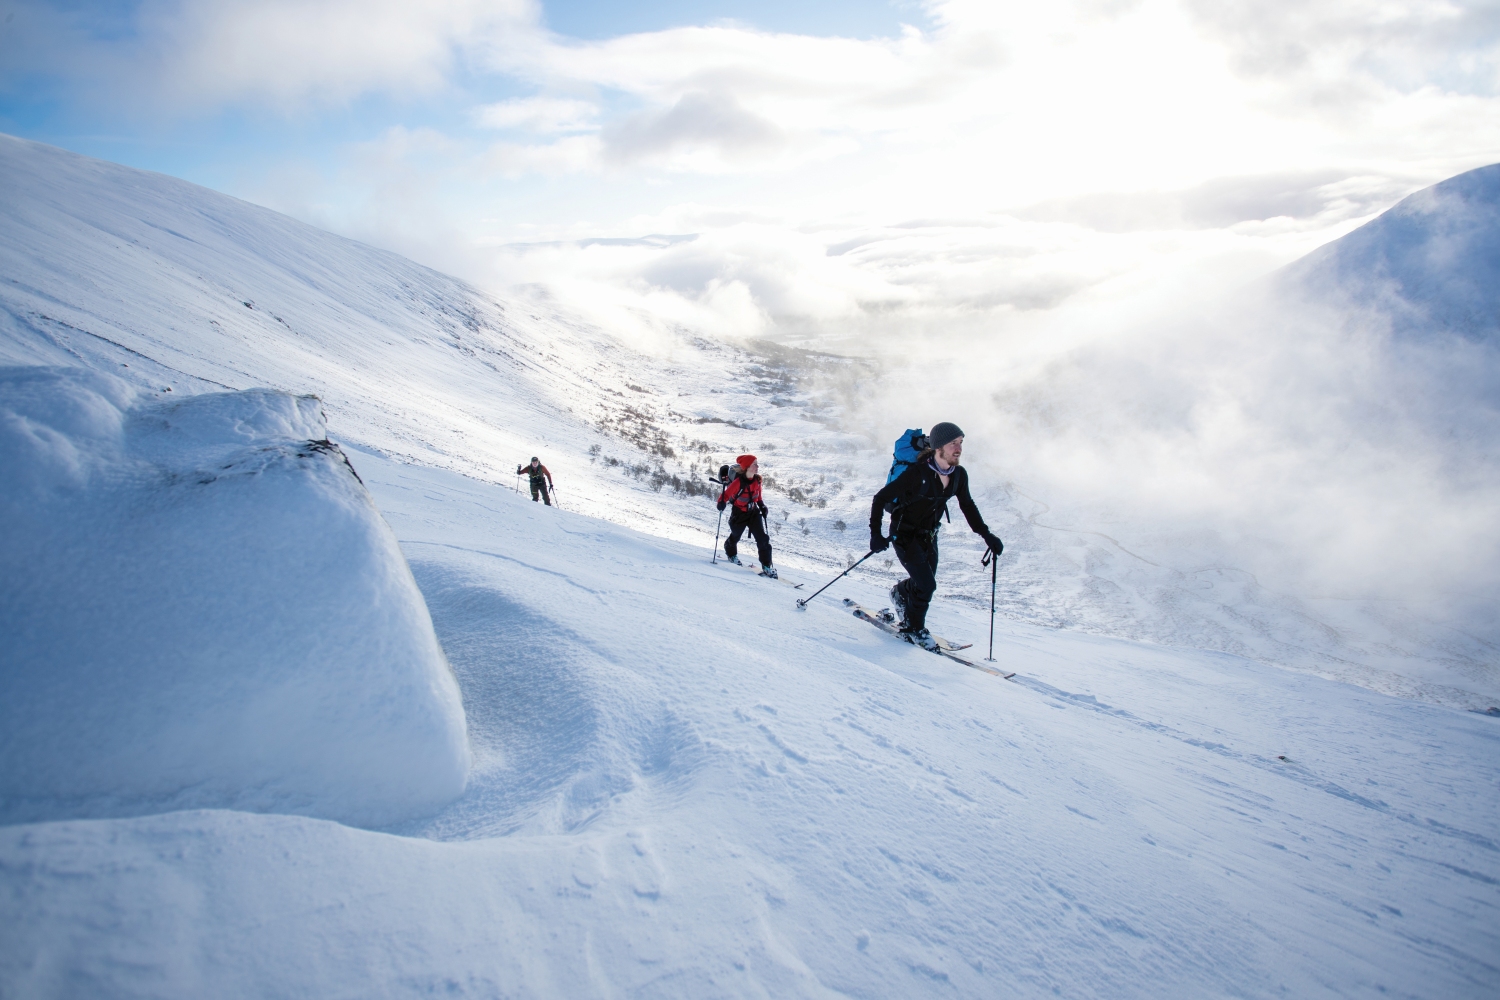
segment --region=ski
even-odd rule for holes
[[[757,563],[746,563],[736,564],[722,557],[717,560],[717,565],[722,565],[737,569],[742,569],[752,573],[757,576],[764,577]],[[774,581],[796,589],[802,589],[806,583],[795,583],[779,576]]]
[[[1015,672],[1006,673],[999,670],[970,660],[956,654],[953,649],[969,647],[957,647],[945,640],[939,638],[940,647],[932,651],[964,665],[997,677],[1008,680],[1014,678]],[[845,598],[843,602],[845,606],[851,608],[854,616],[868,622],[884,631],[905,641],[893,622],[882,620],[881,615],[866,608],[851,599]]]

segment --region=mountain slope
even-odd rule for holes
[[[1383,312],[1397,336],[1420,339],[1451,334],[1500,347],[1500,163],[1465,173],[1413,194],[1371,222],[1308,255],[1282,271],[1281,280],[1309,297],[1338,298],[1342,307]]]
[[[465,796],[433,817],[381,835],[313,820],[222,811],[0,828],[0,981],[20,995],[215,996],[316,995],[863,997],[1486,996],[1492,984],[1496,889],[1497,720],[1392,698],[1247,661],[1001,622],[995,654],[1018,679],[1004,682],[899,643],[846,613],[839,597],[878,603],[881,588],[855,578],[798,612],[792,590],[707,561],[700,550],[538,504],[458,475],[352,455],[404,545],[462,687],[476,762]],[[949,605],[938,612],[943,630],[984,643],[987,614]]]
[[[370,831],[308,817],[218,809],[0,826],[0,993],[44,997],[474,996],[1481,997],[1493,993],[1500,903],[1500,732],[1495,719],[1271,667],[1257,659],[1046,627],[1018,617],[1073,614],[1069,624],[1191,639],[1215,607],[1223,641],[1325,656],[1379,645],[1383,637],[1307,639],[1328,627],[1224,571],[1144,561],[1090,526],[1074,531],[993,474],[981,504],[1021,553],[1008,552],[994,656],[1018,676],[1007,682],[902,644],[848,615],[839,598],[880,605],[887,577],[858,570],[801,611],[793,587],[707,560],[712,508],[682,480],[740,445],[767,452],[781,547],[832,560],[859,523],[884,450],[828,426],[853,362],[686,343],[654,357],[489,299],[447,278],[180,183],[4,140],[0,357],[14,364],[61,363],[112,370],[154,391],[152,406],[215,386],[324,393],[330,426],[402,548],[461,691],[473,764],[463,795],[429,814]],[[930,622],[983,651],[989,622],[971,541],[955,532],[945,542],[944,588]],[[510,489],[511,463],[540,450],[558,475],[565,510],[544,508]],[[100,561],[144,562],[139,546],[79,535]],[[194,706],[158,688],[155,707],[189,725]],[[107,713],[109,698],[86,679],[71,686],[86,706]],[[286,618],[269,617],[258,631],[285,638]],[[255,558],[246,544],[225,565]]]
[[[320,396],[337,439],[495,482],[513,482],[515,465],[542,451],[566,501],[623,521],[651,521],[667,534],[701,536],[704,504],[685,484],[740,451],[819,435],[821,448],[850,451],[854,442],[828,428],[822,405],[801,385],[821,367],[845,368],[842,360],[786,351],[773,356],[703,342],[664,345],[659,356],[634,351],[608,336],[502,303],[454,279],[400,258],[178,180],[109,164],[11,137],[0,137],[0,170],[8,179],[0,200],[0,360],[16,364],[84,364],[157,389],[269,388]],[[783,473],[786,488],[810,500],[804,485]]]

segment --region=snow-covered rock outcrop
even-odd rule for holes
[[[111,375],[65,368],[0,368],[0,515],[5,522],[0,562],[0,822],[141,814],[177,808],[224,807],[325,817],[359,825],[383,825],[433,810],[462,792],[470,763],[463,707],[425,605],[394,537],[341,452],[329,442],[318,400],[265,390],[207,394],[181,400],[140,390]]]

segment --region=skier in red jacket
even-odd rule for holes
[[[762,569],[760,574],[775,580],[778,575],[772,563],[772,550],[765,526],[766,507],[762,498],[762,485],[756,456],[747,454],[737,457],[737,472],[726,484],[716,506],[721,512],[732,503],[733,509],[730,518],[730,532],[723,547],[730,562],[743,565],[737,557],[738,542],[747,527],[755,539]]]

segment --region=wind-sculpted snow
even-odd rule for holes
[[[6,527],[0,551],[0,633],[6,637],[0,676],[0,822],[125,815],[210,806],[295,813],[372,826],[430,812],[461,792],[469,766],[463,708],[424,604],[394,538],[340,450],[329,442],[318,400],[262,390],[187,397],[140,392],[118,378],[80,369],[0,368],[0,507]]]

